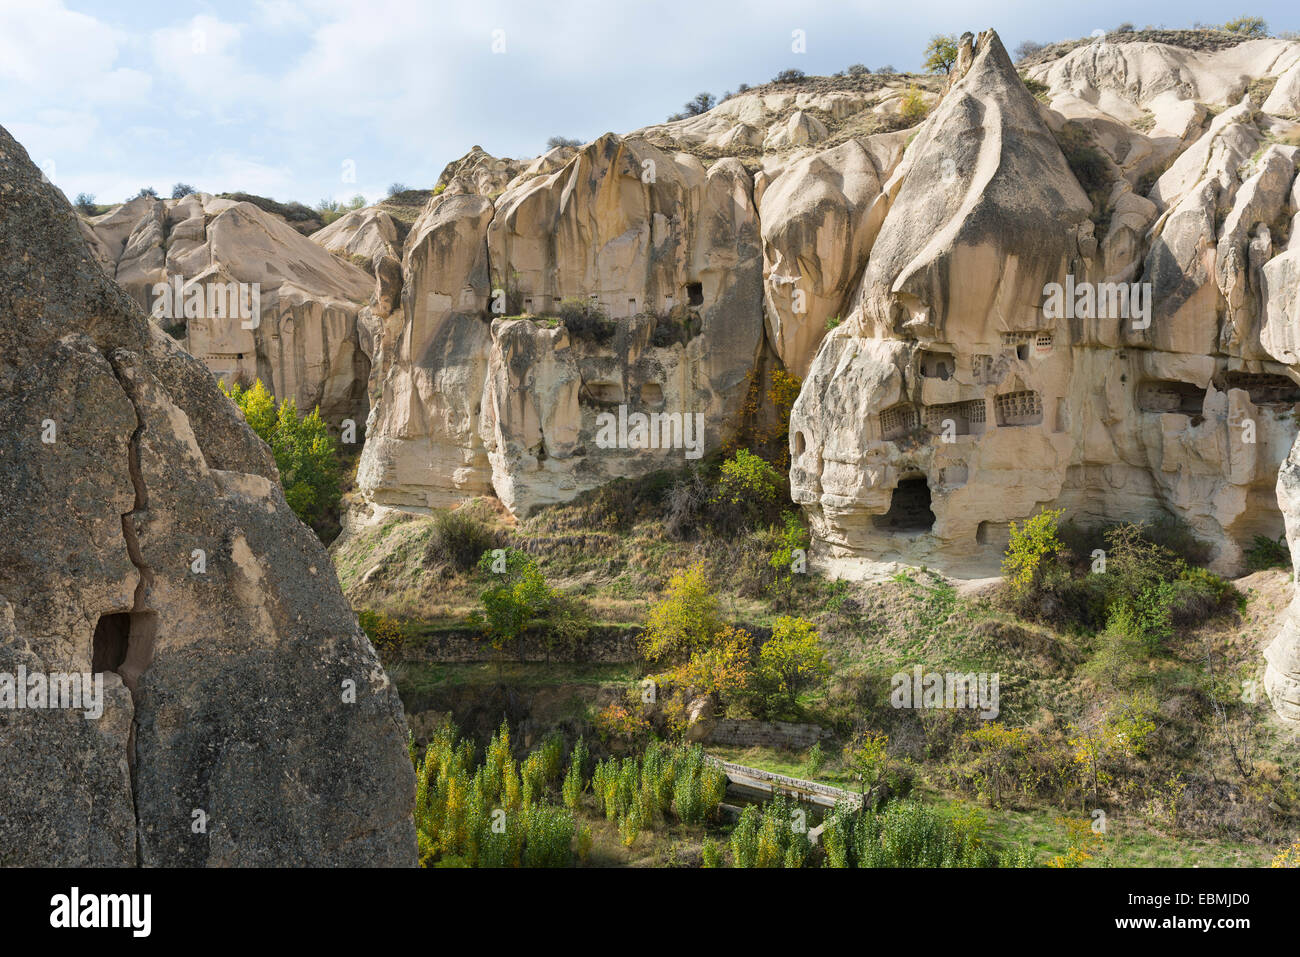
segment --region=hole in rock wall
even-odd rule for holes
[[[1138,403],[1140,411],[1163,413],[1180,413],[1190,415],[1201,415],[1207,391],[1191,383],[1174,380],[1147,379],[1138,384]]]
[[[1284,375],[1253,373],[1235,371],[1226,373],[1223,377],[1224,384],[1227,389],[1241,389],[1246,390],[1253,405],[1293,405],[1300,401],[1300,386]]]
[[[585,383],[585,389],[592,399],[598,403],[619,404],[624,402],[624,393],[621,383],[594,381]]]
[[[879,423],[882,440],[892,440],[900,438],[917,428],[919,421],[918,411],[908,403],[901,403],[883,410],[879,415]]]
[[[917,533],[929,531],[933,526],[935,517],[931,507],[931,492],[927,481],[923,476],[901,479],[892,496],[889,510],[883,515],[872,516],[875,528],[894,533]]]
[[[645,383],[640,388],[640,396],[643,403],[650,406],[661,406],[664,402],[664,395],[662,386],[657,383]]]
[[[987,521],[983,521],[978,524],[976,534],[976,540],[977,544],[988,544],[989,538],[989,529],[990,523]]]
[[[950,354],[926,351],[921,353],[920,362],[921,376],[928,378],[937,378],[945,381],[952,377],[955,370],[955,357]]]
[[[934,405],[925,408],[925,420],[927,428],[934,433],[941,433],[948,427],[944,423],[951,422],[956,435],[978,434],[984,431],[986,420],[986,404],[984,400],[979,399],[964,402]]]
[[[806,437],[802,431],[796,431],[794,437],[795,456],[801,456],[805,453],[807,446]]]
[[[131,618],[130,613],[115,613],[101,616],[96,626],[93,639],[92,660],[92,669],[93,673],[117,672],[125,661],[129,642]]]
[[[1024,426],[1040,424],[1043,419],[1043,409],[1041,397],[1036,391],[1023,391],[997,395],[994,400],[996,421],[999,426]]]
[[[153,612],[113,613],[103,615],[97,623],[92,641],[92,673],[116,672],[121,676],[125,685],[134,693],[139,678],[152,662],[157,628],[157,616]]]
[[[686,292],[687,300],[690,306],[702,306],[704,301],[702,283],[695,282],[686,284]]]

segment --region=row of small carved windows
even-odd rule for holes
[[[999,426],[1019,426],[1040,424],[1043,420],[1043,402],[1039,392],[1030,390],[994,396],[994,408],[996,421]],[[925,407],[924,421],[927,428],[933,431],[941,430],[945,421],[952,420],[959,434],[969,434],[971,425],[983,425],[987,420],[987,407],[983,399]],[[909,403],[900,403],[879,412],[880,435],[884,441],[902,437],[915,430],[921,422],[921,413]]]

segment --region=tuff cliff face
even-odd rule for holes
[[[293,398],[300,410],[319,406],[326,421],[337,427],[345,417],[362,423],[368,411],[366,384],[370,365],[358,339],[358,315],[375,288],[375,279],[343,256],[371,256],[383,251],[383,239],[396,236],[391,220],[382,212],[353,213],[309,239],[278,217],[252,204],[195,193],[176,201],[140,197],[94,219],[80,221],[83,233],[107,273],[152,317],[221,380],[250,384],[259,377],[278,398]],[[223,288],[234,291],[221,302],[211,296]],[[226,321],[237,308],[241,322]]]
[[[746,376],[775,362],[805,379],[791,419],[791,493],[811,518],[816,556],[840,569],[919,561],[960,576],[996,575],[1010,523],[1052,506],[1081,524],[1174,518],[1211,546],[1215,570],[1235,574],[1256,535],[1277,538],[1294,507],[1279,471],[1297,438],[1296,252],[1297,179],[1300,43],[1275,40],[1212,43],[1212,50],[1103,37],[1017,71],[994,32],[965,36],[947,86],[914,91],[933,111],[913,130],[904,117],[905,81],[880,76],[746,92],[698,116],[547,154],[527,166],[475,151],[450,167],[403,250],[402,307],[386,319],[381,379],[359,481],[372,506],[426,510],[489,492],[523,513],[602,483],[680,462],[662,449],[609,448],[596,440],[602,411],[703,413],[710,450],[735,416]],[[1271,648],[1268,684],[1282,713],[1300,714],[1300,642],[1288,631]],[[597,302],[609,322],[564,318],[566,299]]]
[[[1300,45],[1269,41],[1207,55],[1148,44],[1086,46],[1028,73],[1044,85],[1050,109],[1034,101],[991,30],[971,43],[939,107],[922,125],[886,191],[889,205],[850,318],[822,344],[792,417],[792,484],[829,556],[928,562],[966,574],[995,574],[1008,523],[1051,505],[1084,523],[1174,515],[1215,548],[1214,567],[1234,573],[1255,534],[1278,536],[1283,521],[1272,490],[1277,470],[1296,436],[1294,376],[1261,343],[1265,270],[1288,232],[1296,148],[1265,144],[1269,132],[1293,125],[1261,112],[1243,94],[1253,75],[1277,74],[1300,56]],[[1189,99],[1208,92],[1231,100],[1216,116]],[[1149,135],[1124,127],[1145,111],[1152,116]],[[1066,152],[1094,191],[1086,196]],[[1236,70],[1236,83],[1210,81]]]
[[[311,316],[344,316],[343,326],[308,320],[321,333],[278,345],[253,333],[246,352],[206,343],[193,322],[184,342],[199,355],[255,354],[254,372],[304,405],[371,409],[357,480],[373,520],[390,507],[421,512],[492,494],[521,515],[607,482],[689,462],[683,425],[700,423],[698,453],[716,449],[736,422],[752,379],[779,365],[805,380],[791,419],[791,492],[811,520],[816,558],[850,574],[893,561],[922,562],[960,576],[996,575],[1010,523],[1050,506],[1082,524],[1174,517],[1212,548],[1214,569],[1234,574],[1255,536],[1277,537],[1296,511],[1288,482],[1300,392],[1297,232],[1300,42],[1217,37],[1203,48],[1109,36],[1014,67],[994,32],[965,37],[948,81],[883,75],[816,79],[742,92],[702,114],[517,162],[478,149],[450,164],[409,232],[380,209],[358,210],[312,236],[337,256],[314,261],[296,232],[256,209],[200,196],[176,204],[137,200],[85,228],[102,262],[135,294],[168,269],[208,264],[237,279],[260,275],[244,259],[294,264],[279,295]],[[1300,717],[1300,642],[1289,629],[1270,649],[1268,684],[1280,711]],[[642,443],[623,422],[638,415],[654,423]],[[241,239],[254,231],[276,238],[270,246]],[[342,260],[366,258],[374,279]],[[916,126],[917,100],[932,112]]]
[[[707,170],[694,156],[666,154],[647,143],[610,134],[589,145],[555,173],[520,176],[494,202],[459,175],[434,199],[408,238],[403,293],[404,324],[360,467],[359,482],[376,503],[419,508],[443,506],[465,495],[493,491],[513,510],[526,512],[619,477],[640,474],[683,461],[685,449],[602,448],[597,421],[602,412],[690,414],[701,417],[706,447],[719,445],[722,425],[736,414],[762,341],[760,237],[749,175],[737,161],[724,159]],[[587,321],[553,319],[570,309],[585,313]],[[600,314],[584,312],[589,302],[599,306]]]
[[[0,542],[0,673],[95,673],[103,681],[102,717],[88,721],[82,709],[0,708],[0,862],[9,865],[414,865],[413,782],[399,700],[339,589],[326,551],[286,506],[270,455],[201,364],[160,331],[92,259],[67,201],[42,178],[21,147],[0,129],[0,509],[8,516]]]

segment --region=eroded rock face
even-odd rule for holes
[[[67,201],[42,178],[21,147],[0,128],[0,410],[0,507],[8,517],[0,541],[0,672],[99,672],[104,688],[102,717],[88,721],[80,710],[0,710],[0,862],[9,865],[411,865],[417,861],[412,811],[414,783],[399,700],[339,589],[326,550],[285,504],[269,450],[250,430],[203,366],[147,320],[140,307],[95,265]]]
[[[706,171],[700,161],[610,134],[594,142],[552,174],[522,176],[493,203],[470,181],[457,178],[431,202],[406,242],[403,293],[405,323],[359,470],[359,484],[373,503],[411,508],[439,507],[490,491],[519,513],[568,498],[613,478],[638,475],[684,461],[685,448],[601,448],[597,440],[601,413],[667,413],[702,424],[701,451],[716,447],[739,405],[762,340],[761,249],[749,175],[738,162],[724,159]],[[556,320],[566,300],[594,302],[606,317],[581,326]]]
[[[139,198],[82,225],[92,239],[91,247],[109,275],[164,328],[223,381],[248,385],[259,377],[279,399],[292,398],[302,411],[319,405],[325,420],[336,427],[346,417],[362,422],[368,410],[366,385],[370,365],[358,342],[357,314],[373,293],[377,280],[345,257],[380,255],[386,236],[397,237],[387,214],[373,210],[357,211],[323,231],[325,245],[317,244],[277,217],[249,203],[238,203],[199,193],[175,201]],[[236,316],[227,295],[224,311],[210,297],[233,282],[244,312]],[[250,283],[258,285],[257,316],[254,322]],[[198,291],[204,308],[186,306]]]
[[[823,342],[792,415],[792,487],[812,519],[817,539],[829,556],[926,562],[964,574],[996,574],[1008,523],[1051,505],[1084,524],[1174,515],[1215,548],[1214,567],[1235,573],[1255,534],[1277,536],[1283,520],[1271,493],[1276,472],[1297,434],[1290,412],[1300,392],[1260,343],[1267,275],[1295,179],[1294,150],[1275,146],[1249,163],[1261,140],[1249,100],[1222,112],[1156,183],[1148,199],[1134,193],[1122,165],[1106,155],[1114,178],[1104,203],[1104,235],[1096,236],[1097,214],[1056,143],[1063,121],[1033,103],[993,33],[987,32],[883,190],[890,204],[865,268],[858,303],[849,320]],[[1087,287],[1110,306],[1070,312],[1048,306],[1049,283],[1077,302],[1070,289]],[[1087,50],[1068,55],[1085,63],[1038,69],[1063,85],[1111,53]],[[1150,292],[1149,320],[1111,302],[1122,287],[1134,308]]]

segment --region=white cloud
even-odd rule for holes
[[[68,10],[59,0],[34,0],[23,4],[0,4],[0,90],[29,104],[61,102],[66,106],[88,103],[124,104],[144,98],[151,86],[151,77],[145,72],[117,64],[128,38],[125,33],[87,15]]]
[[[237,102],[254,94],[265,83],[240,59],[243,26],[221,21],[207,14],[200,14],[181,24],[155,30],[150,36],[150,47],[155,68],[164,76],[179,83],[184,91],[212,103]]]

